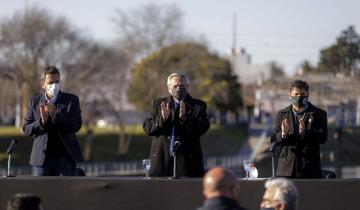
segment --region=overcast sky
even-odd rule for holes
[[[201,35],[205,36],[212,50],[216,51],[220,54],[225,54],[229,52],[232,44],[232,24],[233,14],[237,13],[237,48],[243,47],[251,54],[253,63],[259,64],[274,60],[283,65],[288,73],[293,73],[300,62],[306,59],[310,60],[313,64],[317,64],[320,49],[328,46],[333,43],[341,31],[350,25],[354,25],[358,33],[360,32],[360,0],[234,0],[102,0],[0,0],[0,18],[9,18],[17,11],[25,9],[26,1],[29,6],[35,5],[46,9],[59,16],[64,16],[78,28],[83,30],[99,41],[110,42],[116,38],[116,29],[110,19],[114,16],[116,7],[126,11],[138,8],[147,2],[166,3],[174,3],[183,11],[185,28],[188,33],[197,37]]]

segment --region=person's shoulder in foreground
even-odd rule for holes
[[[198,208],[197,210],[246,210],[240,206],[237,200],[237,193],[238,189],[237,184],[237,179],[235,175],[230,171],[226,169],[220,167],[216,167],[209,170],[205,175],[203,179],[203,194],[206,200],[204,202],[203,206]]]

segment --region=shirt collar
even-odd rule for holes
[[[293,107],[292,109],[295,116],[300,116],[304,114],[304,113],[308,111],[309,106],[307,102],[305,105],[305,106],[304,110],[299,112],[295,111],[295,110]]]
[[[180,101],[178,99],[174,98],[173,98],[175,106],[176,105],[180,103]]]
[[[179,100],[172,96],[171,97],[173,98],[174,102],[174,104],[178,104],[181,102]],[[184,102],[187,98],[188,94],[187,93],[183,100]]]
[[[57,95],[51,99],[48,98],[46,92],[45,93],[45,98],[46,102],[51,104],[55,104],[57,99],[58,95]]]

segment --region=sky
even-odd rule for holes
[[[302,61],[308,60],[313,64],[317,64],[319,57],[320,50],[333,44],[340,32],[353,24],[358,33],[360,32],[360,0],[354,0],[0,0],[0,19],[10,18],[17,11],[24,10],[27,6],[37,6],[48,10],[58,16],[64,16],[76,27],[93,37],[96,41],[109,43],[116,39],[118,31],[111,20],[115,15],[116,7],[125,11],[134,10],[150,2],[161,4],[175,4],[181,9],[184,15],[184,25],[187,33],[195,37],[205,37],[212,51],[215,51],[221,55],[225,55],[230,52],[233,41],[232,21],[235,13],[237,18],[237,49],[244,48],[251,55],[253,64],[262,64],[271,61],[275,61],[284,67],[285,71],[289,74],[294,73]]]

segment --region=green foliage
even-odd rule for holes
[[[140,110],[144,110],[148,111],[151,107],[152,101],[156,98],[168,95],[166,80],[168,75],[173,72],[182,72],[188,75],[191,81],[190,94],[207,102],[208,106],[213,109],[228,110],[234,110],[242,105],[242,99],[240,95],[240,84],[237,83],[236,78],[232,73],[229,61],[221,58],[218,55],[210,53],[206,47],[195,43],[186,42],[172,45],[150,55],[142,59],[139,63],[135,64],[131,71],[132,75],[132,81],[128,90],[128,95],[129,101],[135,105]]]
[[[308,60],[304,60],[300,65],[303,72],[303,73],[307,74],[305,73],[311,73],[315,71],[316,69]]]
[[[360,75],[359,63],[360,61],[360,37],[355,30],[353,26],[349,26],[346,30],[342,31],[337,39],[336,43],[329,47],[321,50],[320,55],[320,59],[318,67],[318,70],[322,72],[343,73],[347,75],[352,74],[356,75]]]
[[[94,133],[93,152],[90,161],[107,161],[118,160],[122,161],[129,160],[138,160],[149,156],[151,145],[151,138],[143,133],[141,124],[134,126],[126,126],[125,129],[126,134],[132,136],[130,143],[129,149],[127,154],[120,155],[117,153],[118,139],[118,130],[115,128],[95,128]],[[204,156],[208,157],[217,156],[229,156],[238,154],[239,151],[246,139],[247,135],[245,128],[237,127],[230,127],[226,128],[213,125],[209,131],[202,137],[202,144]],[[32,138],[28,138],[21,134],[18,129],[7,127],[0,127],[0,167],[6,167],[7,155],[5,152],[12,138],[16,138],[18,141],[12,161],[14,165],[27,165],[29,160],[33,141]],[[77,134],[81,147],[84,148],[85,140],[85,130],[81,129]]]
[[[277,62],[273,61],[271,62],[270,63],[270,69],[271,75],[271,79],[274,79],[285,75],[282,65],[281,67]]]

